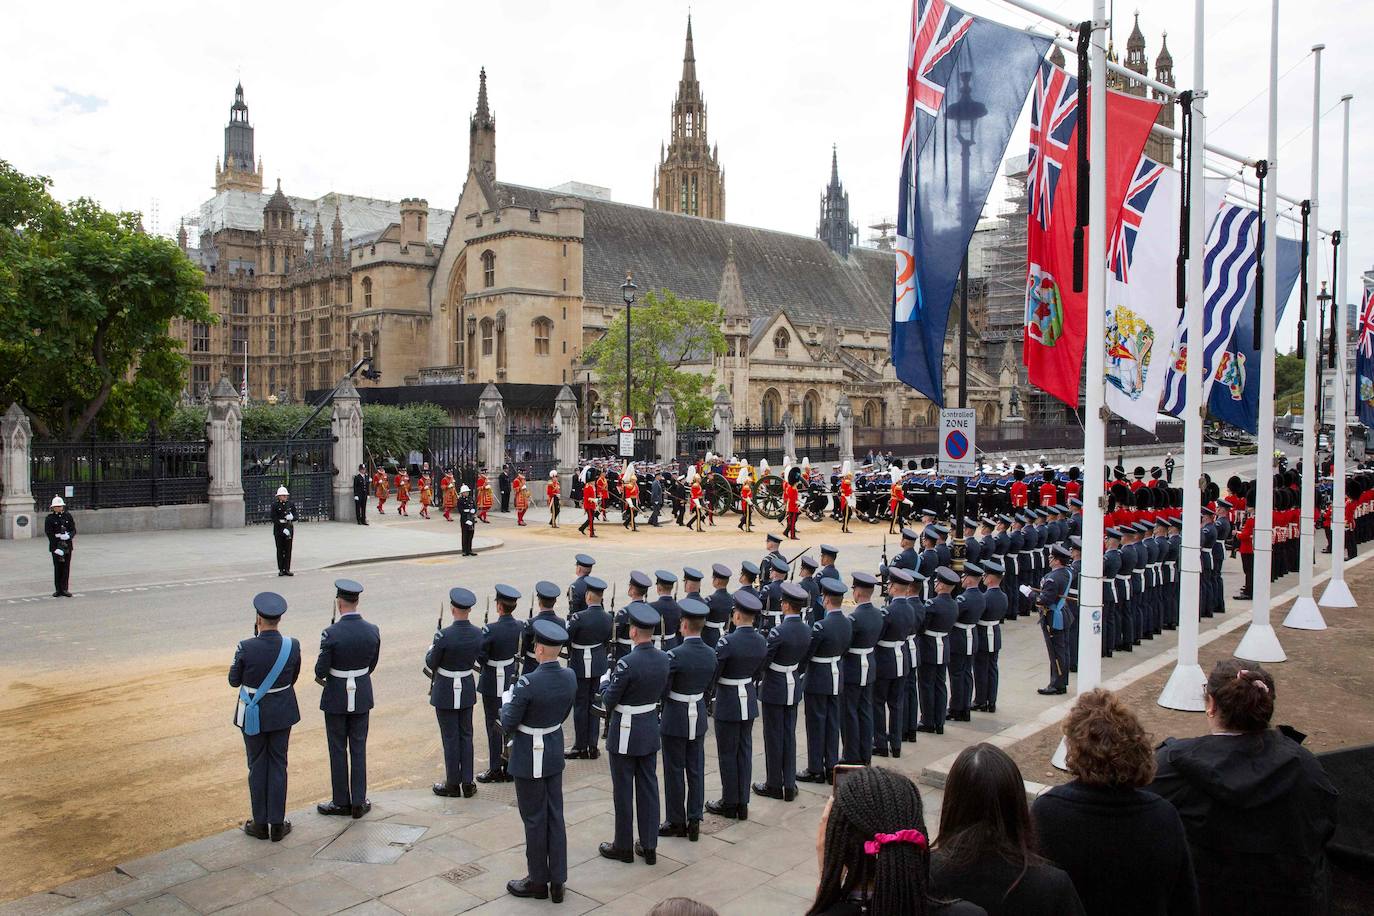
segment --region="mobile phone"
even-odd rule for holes
[[[847,775],[848,773],[866,768],[863,764],[836,764],[832,770],[832,795],[838,787],[843,777]]]

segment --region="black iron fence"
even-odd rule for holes
[[[551,471],[557,467],[557,442],[560,432],[552,426],[508,428],[505,444],[507,455],[515,468],[526,473],[528,480],[546,479]]]
[[[659,434],[658,430],[652,427],[641,427],[634,430],[635,441],[635,462],[652,462],[656,460],[657,454],[657,439]]]
[[[809,457],[813,464],[820,461],[836,462],[839,458],[839,424],[814,424],[794,427],[795,455],[789,456],[800,462],[803,457]]]
[[[748,421],[735,427],[733,439],[735,455],[755,466],[762,458],[774,464],[780,464],[784,456],[782,446],[783,428],[779,426],[755,426]]]
[[[88,509],[195,504],[208,502],[209,475],[206,440],[160,440],[154,427],[145,440],[108,442],[93,438],[79,442],[42,441],[33,443],[30,454],[32,491],[39,508],[47,507],[53,496],[62,496],[69,509]]]
[[[475,488],[478,466],[478,445],[480,433],[476,426],[430,427],[428,434],[427,457],[436,476],[435,486],[446,471],[453,471],[459,483]],[[436,490],[436,498],[443,498]]]
[[[298,510],[297,521],[330,520],[334,519],[333,481],[337,471],[332,465],[333,439],[328,437],[319,439],[273,440],[247,440],[243,441],[242,478],[247,524],[271,522],[271,505],[278,487],[285,486]]]
[[[1048,451],[1052,449],[1081,448],[1083,441],[1083,430],[1077,425],[1045,425],[1028,423],[1004,423],[994,426],[977,428],[977,442],[978,452],[993,456],[1000,452]],[[869,450],[886,452],[890,450],[899,457],[925,457],[935,455],[939,429],[936,425],[911,427],[854,427],[854,449],[856,457],[861,460]],[[1107,424],[1105,443],[1109,458],[1117,447],[1151,445],[1169,446],[1182,443],[1184,430],[1183,423],[1160,423],[1153,434],[1124,422],[1112,421]]]
[[[715,428],[690,426],[678,428],[677,435],[676,455],[694,460],[700,457],[704,457],[707,452],[713,451],[717,432]]]

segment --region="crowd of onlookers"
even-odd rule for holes
[[[1335,830],[1337,792],[1316,757],[1300,745],[1303,736],[1284,726],[1270,727],[1277,687],[1271,675],[1256,664],[1230,659],[1216,664],[1205,686],[1209,734],[1193,738],[1171,738],[1154,748],[1137,715],[1112,692],[1100,689],[1081,695],[1062,724],[1071,782],[1050,788],[1029,804],[1022,775],[1009,754],[987,743],[970,746],[957,756],[945,784],[938,839],[929,835],[918,787],[903,774],[876,766],[858,769],[837,780],[818,827],[819,884],[808,914],[831,916],[962,916],[1112,914],[1226,914],[1303,916],[1327,912],[1329,883],[1325,847]],[[683,897],[658,903],[655,916],[712,916],[712,909]]]

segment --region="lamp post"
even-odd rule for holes
[[[1327,315],[1335,297],[1328,291],[1326,282],[1322,281],[1320,291],[1316,298],[1319,304],[1316,353],[1318,358],[1314,360],[1313,370],[1316,374],[1316,400],[1315,420],[1312,433],[1318,446],[1315,467],[1320,470],[1320,438],[1323,431],[1325,410],[1324,405],[1325,400],[1323,388],[1324,382],[1323,350],[1325,341],[1323,337],[1327,326]]]
[[[626,335],[625,339],[626,355],[625,403],[625,415],[632,415],[631,404],[631,311],[638,288],[633,281],[631,272],[627,270],[625,282],[621,285],[622,295],[625,305],[625,321]]]

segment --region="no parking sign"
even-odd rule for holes
[[[971,408],[948,408],[941,411],[938,462],[940,473],[950,476],[973,476],[976,472],[975,410]]]

